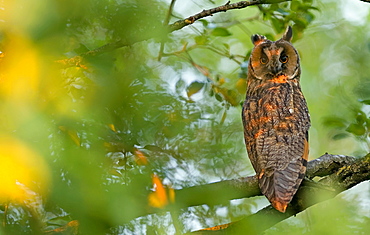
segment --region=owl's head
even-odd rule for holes
[[[269,80],[274,79],[282,75],[288,79],[299,79],[300,71],[299,55],[293,46],[290,42],[292,38],[292,29],[289,25],[287,29],[280,40],[274,41],[267,40],[265,36],[255,34],[251,38],[254,45],[250,58],[249,65],[249,75],[257,79],[264,80]]]

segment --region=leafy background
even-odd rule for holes
[[[74,219],[79,221],[79,231],[83,234],[174,234],[227,223],[257,211],[269,203],[263,197],[235,200],[228,204],[211,207],[206,205],[146,215],[141,208],[162,207],[171,200],[171,190],[254,174],[245,151],[240,113],[246,87],[245,82],[248,56],[252,47],[250,36],[255,33],[266,35],[271,40],[277,40],[288,25],[293,25],[294,43],[301,56],[302,75],[301,84],[308,103],[312,121],[310,132],[310,160],[326,153],[362,156],[369,152],[370,120],[369,116],[370,94],[370,23],[369,4],[358,1],[313,1],[309,0],[257,6],[213,15],[168,35],[162,26],[168,12],[169,1],[119,1],[103,0],[32,1],[16,0],[1,2],[0,29],[0,83],[1,137],[3,141],[0,152],[3,171],[0,181],[3,186],[0,215],[3,222],[0,234],[41,234],[65,225]],[[370,191],[368,183],[363,183],[330,201],[322,203],[269,229],[266,234],[343,234],[364,233],[370,229]],[[203,10],[225,4],[221,1],[183,1],[177,0],[170,22],[187,17]],[[81,63],[71,67],[65,66],[60,61],[119,40],[130,46],[89,57]],[[10,175],[17,179],[17,188],[6,188],[15,180]]]

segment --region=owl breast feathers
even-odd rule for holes
[[[242,113],[245,141],[248,154],[259,181],[259,186],[262,192],[277,210],[284,212],[298,189],[305,175],[308,155],[308,130],[310,126],[310,119],[306,102],[300,87],[300,66],[299,55],[290,42],[292,38],[292,30],[290,26],[280,40],[274,41],[267,40],[264,36],[256,35],[251,36],[254,46],[249,61],[247,83],[248,87]]]

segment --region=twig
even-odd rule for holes
[[[165,19],[163,24],[166,28],[168,26],[172,13],[174,5],[175,5],[176,0],[171,0],[171,2]],[[160,45],[159,53],[158,57],[158,61],[160,61],[161,60],[164,48],[164,41],[162,41]]]
[[[79,222],[76,220],[74,220],[67,223],[67,224],[61,227],[51,230],[45,231],[44,234],[46,235],[63,234],[69,234],[74,235],[78,234]]]
[[[269,4],[292,1],[290,0],[256,0],[252,1],[242,1],[230,4],[230,0],[224,5],[203,11],[199,13],[181,20],[179,20],[169,25],[168,26],[168,33],[181,29],[184,27],[192,24],[196,21],[207,16],[211,16],[216,13],[221,12],[225,12],[229,10],[236,9],[240,9],[255,5],[265,4]],[[87,67],[84,64],[84,59],[91,56],[94,56],[117,49],[122,47],[131,45],[140,41],[143,41],[151,38],[149,35],[136,41],[128,42],[119,41],[107,44],[101,47],[71,58],[55,61],[60,64],[65,68],[75,66],[85,68]]]
[[[55,62],[59,63],[62,67],[63,68],[74,67],[72,66],[80,67],[85,69],[87,68],[84,62],[85,58],[96,56],[125,46],[129,46],[131,44],[122,42],[121,40],[113,43],[109,43],[98,48],[87,52],[77,56],[71,57],[73,58],[59,60],[55,61]]]

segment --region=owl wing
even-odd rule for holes
[[[259,155],[262,164],[260,172],[258,174],[260,190],[268,199],[275,208],[281,212],[285,212],[287,206],[297,191],[305,175],[308,156],[308,142],[306,138],[300,135],[293,137],[295,138],[294,142],[288,142],[281,144],[270,145],[269,141],[265,141],[262,139],[258,139],[256,143],[265,142],[262,151],[269,151],[269,155]],[[277,149],[282,147],[283,151]],[[257,151],[262,150],[257,147]],[[266,160],[266,164],[262,162]]]
[[[258,96],[252,97],[247,97],[243,107],[243,116],[245,140],[249,157],[259,179],[259,184],[261,191],[269,200],[274,207],[280,211],[284,212],[288,204],[296,192],[304,177],[306,169],[308,154],[308,137],[307,133],[309,126],[309,118],[307,106],[299,87],[292,86],[292,84],[284,84],[284,85],[263,90]]]

